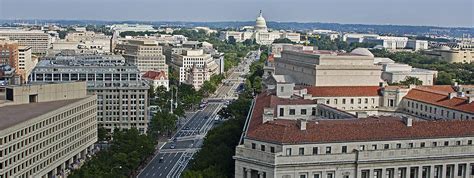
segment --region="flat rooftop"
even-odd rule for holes
[[[78,99],[64,100],[48,102],[31,103],[27,104],[13,105],[9,105],[0,107],[0,130],[6,129],[10,127],[21,123],[37,117],[49,112],[56,110],[60,108],[77,102],[86,98],[80,98]]]

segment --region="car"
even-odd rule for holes
[[[206,116],[205,115],[205,119],[208,119],[210,117]]]
[[[177,142],[177,138],[175,137],[173,140],[173,142]]]
[[[164,157],[160,157],[159,162],[159,163],[163,163]]]
[[[189,130],[190,128],[189,127],[185,127],[184,130]]]
[[[175,144],[171,144],[170,148],[173,149],[177,146]]]

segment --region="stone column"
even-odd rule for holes
[[[471,178],[472,177],[471,174],[471,164],[470,163],[466,163],[466,171],[465,172],[466,176],[464,177],[468,178]]]
[[[369,178],[373,178],[374,176],[374,169],[369,169]]]
[[[458,178],[459,164],[454,164],[454,170],[452,174],[454,178]]]
[[[431,165],[430,167],[429,174],[429,178],[434,178],[435,174],[435,165]]]
[[[247,168],[245,169],[246,173],[246,178],[251,178],[251,169],[249,168]]]
[[[441,174],[440,178],[446,178],[447,166],[448,165],[444,164],[443,163],[442,168],[441,172],[440,170]]]
[[[383,170],[381,172],[381,176],[379,177],[384,178],[388,178],[388,176],[386,176],[387,172],[387,169],[385,168],[380,169]]]
[[[394,178],[400,178],[399,175],[399,171],[400,173],[399,168],[400,167],[395,167],[394,170],[393,175],[394,173]]]
[[[262,171],[258,171],[258,178],[264,178],[264,172]]]
[[[406,169],[406,178],[412,178],[410,177],[411,173],[411,170],[409,166],[407,166]]]
[[[418,171],[418,178],[423,178],[423,166],[419,166]]]

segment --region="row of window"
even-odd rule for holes
[[[441,115],[442,118],[453,119],[474,119],[474,116],[469,117],[469,116],[470,115],[457,112],[447,109],[439,109],[438,111],[438,107],[435,107],[431,105],[415,102],[411,101],[407,101],[407,104],[408,108],[406,108],[406,111],[416,115],[420,115],[426,117],[427,117],[427,115],[422,113],[421,112],[428,113],[434,115]],[[422,111],[419,113],[416,111]]]
[[[417,143],[411,142],[404,145],[402,143],[390,144],[373,144],[368,148],[369,145],[360,145],[356,148],[361,151],[368,150],[377,150],[390,149],[413,148],[417,147],[420,148],[429,147],[448,146],[457,145],[455,146],[466,145],[472,145],[474,141],[470,140],[457,140],[450,143],[450,141],[434,141],[430,143],[428,142],[419,142]],[[325,154],[329,154],[333,153],[333,146],[325,146],[323,152],[319,149],[322,147],[311,147],[311,154],[314,155],[325,153]],[[274,153],[275,149],[272,145],[269,150],[267,150],[265,145],[261,144],[259,148],[260,151],[268,151]],[[352,150],[349,150],[347,145],[342,145],[339,153],[345,153],[352,152]],[[305,152],[306,147],[299,147],[298,150],[297,155],[307,155],[307,152]],[[285,153],[288,156],[295,155],[292,148],[286,148]],[[253,149],[257,149],[257,144],[252,142],[251,147]]]

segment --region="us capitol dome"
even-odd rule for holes
[[[255,30],[258,31],[267,31],[267,27],[266,22],[262,14],[262,12],[260,9],[260,13],[259,15],[256,19]]]

